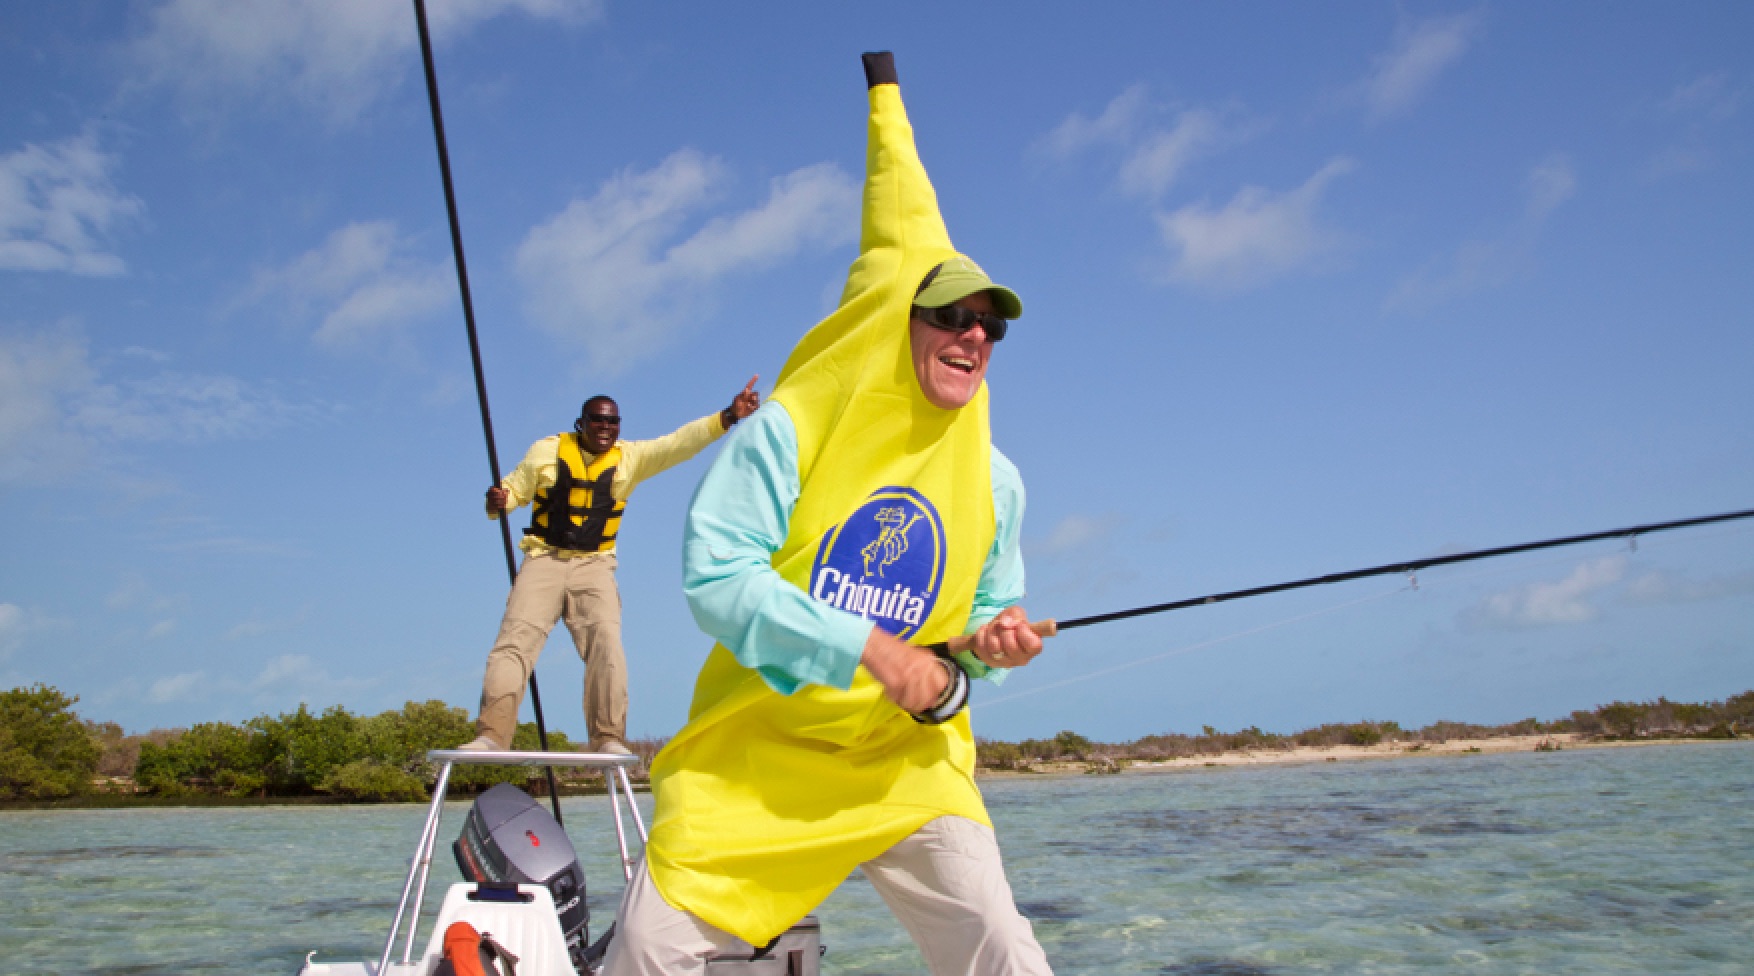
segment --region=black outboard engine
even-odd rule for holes
[[[498,784],[476,798],[453,850],[462,875],[471,882],[513,882],[546,886],[551,893],[574,968],[581,973],[589,972],[586,955],[589,944],[585,878],[569,838],[548,811],[522,790],[509,784]]]

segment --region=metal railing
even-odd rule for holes
[[[631,881],[634,859],[630,852],[620,805],[625,802],[634,822],[642,848],[647,838],[646,827],[635,800],[627,768],[639,763],[639,756],[607,753],[567,753],[559,752],[434,750],[427,753],[427,761],[441,765],[426,819],[378,967],[378,976],[385,976],[405,917],[409,923],[400,965],[409,966],[426,884],[452,770],[457,765],[504,765],[591,768],[602,770],[610,799],[619,851],[625,880]]]

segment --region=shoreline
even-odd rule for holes
[[[1573,732],[1452,739],[1436,743],[1395,741],[1371,745],[1299,746],[1284,750],[1248,750],[1157,760],[1104,757],[1044,760],[1020,769],[976,768],[976,779],[1019,779],[1081,775],[1193,773],[1211,769],[1267,767],[1443,756],[1496,755],[1558,751],[1726,744],[1748,740],[1687,737],[1622,740],[1593,739]],[[430,801],[401,804],[351,800],[325,795],[278,797],[235,797],[200,795],[172,797],[101,791],[82,796],[49,800],[0,800],[0,813],[55,810],[103,810],[291,806],[322,806],[327,807],[425,805]],[[562,790],[562,797],[605,795],[603,789]],[[649,793],[649,783],[634,782],[635,793]]]
[[[1285,750],[1249,750],[1158,760],[1097,757],[1081,760],[1051,760],[1032,764],[1029,769],[1001,770],[982,768],[976,771],[979,778],[1014,778],[1040,775],[1193,772],[1211,768],[1277,766],[1441,756],[1494,755],[1592,749],[1638,748],[1669,745],[1717,744],[1741,740],[1690,738],[1672,738],[1629,740],[1598,740],[1571,733],[1455,739],[1437,743],[1411,742],[1386,742],[1373,745],[1300,746]]]

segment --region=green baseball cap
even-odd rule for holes
[[[994,283],[979,265],[962,254],[947,260],[928,273],[914,299],[914,305],[931,308],[947,306],[971,294],[983,290],[989,292],[999,314],[1008,320],[1019,319],[1022,313],[1021,299],[1011,289]]]

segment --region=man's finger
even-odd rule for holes
[[[754,388],[759,378],[758,373],[749,380],[743,392],[746,395],[750,394],[754,392]]]

